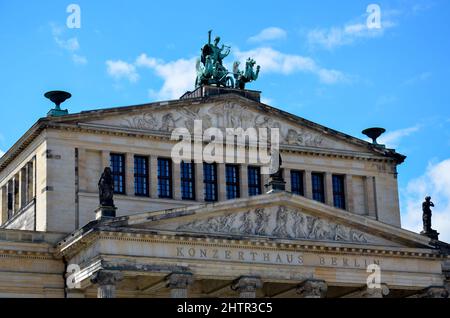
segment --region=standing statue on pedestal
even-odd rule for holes
[[[280,192],[285,191],[285,186],[286,182],[284,181],[283,172],[281,168],[282,164],[282,158],[279,149],[271,149],[271,156],[270,173],[269,177],[268,182],[265,186],[267,189],[267,193]]]
[[[433,239],[438,240],[438,235],[437,231],[432,229],[432,214],[431,207],[434,207],[434,203],[431,201],[431,197],[427,196],[422,204],[423,216],[423,230],[421,233],[421,235],[427,236]]]
[[[233,68],[233,72],[229,72],[223,64],[223,60],[230,54],[231,48],[225,45],[219,46],[220,37],[216,37],[213,44],[211,41],[211,35],[212,31],[208,31],[208,43],[204,45],[201,51],[201,57],[197,60],[196,67],[197,74],[195,86],[199,87],[203,85],[213,85],[219,87],[233,88],[240,89],[245,89],[245,84],[257,79],[261,67],[257,65],[256,72],[253,70],[256,63],[253,59],[248,58],[245,71],[239,71],[239,62],[235,62]]]
[[[103,172],[98,183],[99,192],[99,196],[100,206],[103,207],[114,207],[113,195],[114,193],[114,183],[112,175],[111,168],[107,167],[106,167]]]

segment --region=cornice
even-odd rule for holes
[[[171,138],[171,134],[169,133],[158,131],[148,131],[109,126],[90,124],[71,124],[53,123],[48,125],[48,128],[64,130],[70,132],[81,132],[119,137],[135,137],[144,138],[157,141],[165,141],[173,143],[174,142]],[[396,163],[395,159],[381,155],[377,156],[369,153],[361,153],[328,148],[317,148],[301,146],[295,146],[284,144],[280,144],[280,151],[286,153],[292,153],[313,156],[318,156],[343,159],[351,159],[383,163]]]
[[[79,252],[88,247],[98,240],[114,240],[135,242],[156,243],[184,245],[194,245],[206,247],[237,248],[252,248],[270,251],[298,252],[324,254],[342,254],[356,256],[386,257],[405,258],[411,258],[427,260],[443,260],[447,257],[435,250],[419,248],[405,248],[378,246],[342,246],[345,244],[330,242],[297,242],[286,240],[275,241],[264,239],[234,239],[215,237],[207,237],[183,233],[171,233],[162,234],[156,233],[132,232],[128,232],[123,228],[112,229],[97,229],[76,241],[64,247],[60,246],[58,255],[69,258]]]

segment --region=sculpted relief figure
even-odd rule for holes
[[[276,209],[272,208],[265,209],[261,207],[251,211],[232,213],[221,216],[198,220],[185,224],[179,225],[176,229],[180,231],[188,231],[204,233],[216,233],[240,235],[252,235],[291,239],[304,239],[368,243],[368,236],[360,231],[354,230],[342,225],[333,223],[326,220],[304,214],[296,210],[292,210],[282,206]]]
[[[273,235],[279,237],[288,237],[287,228],[287,222],[288,216],[287,211],[285,207],[279,207],[276,217],[276,226],[273,232]]]

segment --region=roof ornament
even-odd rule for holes
[[[63,91],[50,91],[44,94],[44,96],[50,100],[55,104],[55,108],[50,110],[47,114],[47,116],[61,116],[69,114],[67,109],[63,110],[60,107],[61,104],[72,96],[70,93]]]
[[[254,81],[258,78],[260,70],[260,65],[256,66],[256,72],[254,68],[257,62],[250,58],[246,62],[245,70],[243,71],[239,70],[240,62],[236,61],[233,65],[233,72],[229,72],[223,64],[223,60],[231,53],[231,47],[223,45],[219,47],[220,37],[216,37],[213,44],[211,41],[212,29],[208,33],[208,43],[204,45],[201,51],[201,57],[197,60],[196,65],[197,76],[195,86],[197,88],[203,85],[213,85],[219,87],[234,88],[244,90],[247,83]]]
[[[438,240],[439,234],[436,230],[432,229],[432,222],[431,224],[432,214],[431,207],[435,206],[433,202],[431,201],[431,197],[427,196],[422,204],[423,216],[423,230],[420,234],[428,237],[435,240]]]
[[[374,128],[370,128],[366,129],[361,133],[372,139],[372,141],[373,145],[378,146],[382,146],[377,141],[377,140],[382,134],[386,132],[387,131],[383,128],[380,128],[376,127]]]

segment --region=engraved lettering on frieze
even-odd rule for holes
[[[340,224],[334,223],[327,220],[305,214],[297,210],[282,206],[277,208],[260,208],[253,210],[228,214],[197,220],[177,226],[177,230],[182,231],[209,233],[218,233],[230,235],[251,235],[272,237],[290,239],[306,239],[326,241],[336,241],[366,243],[370,240],[373,241],[369,235]]]

